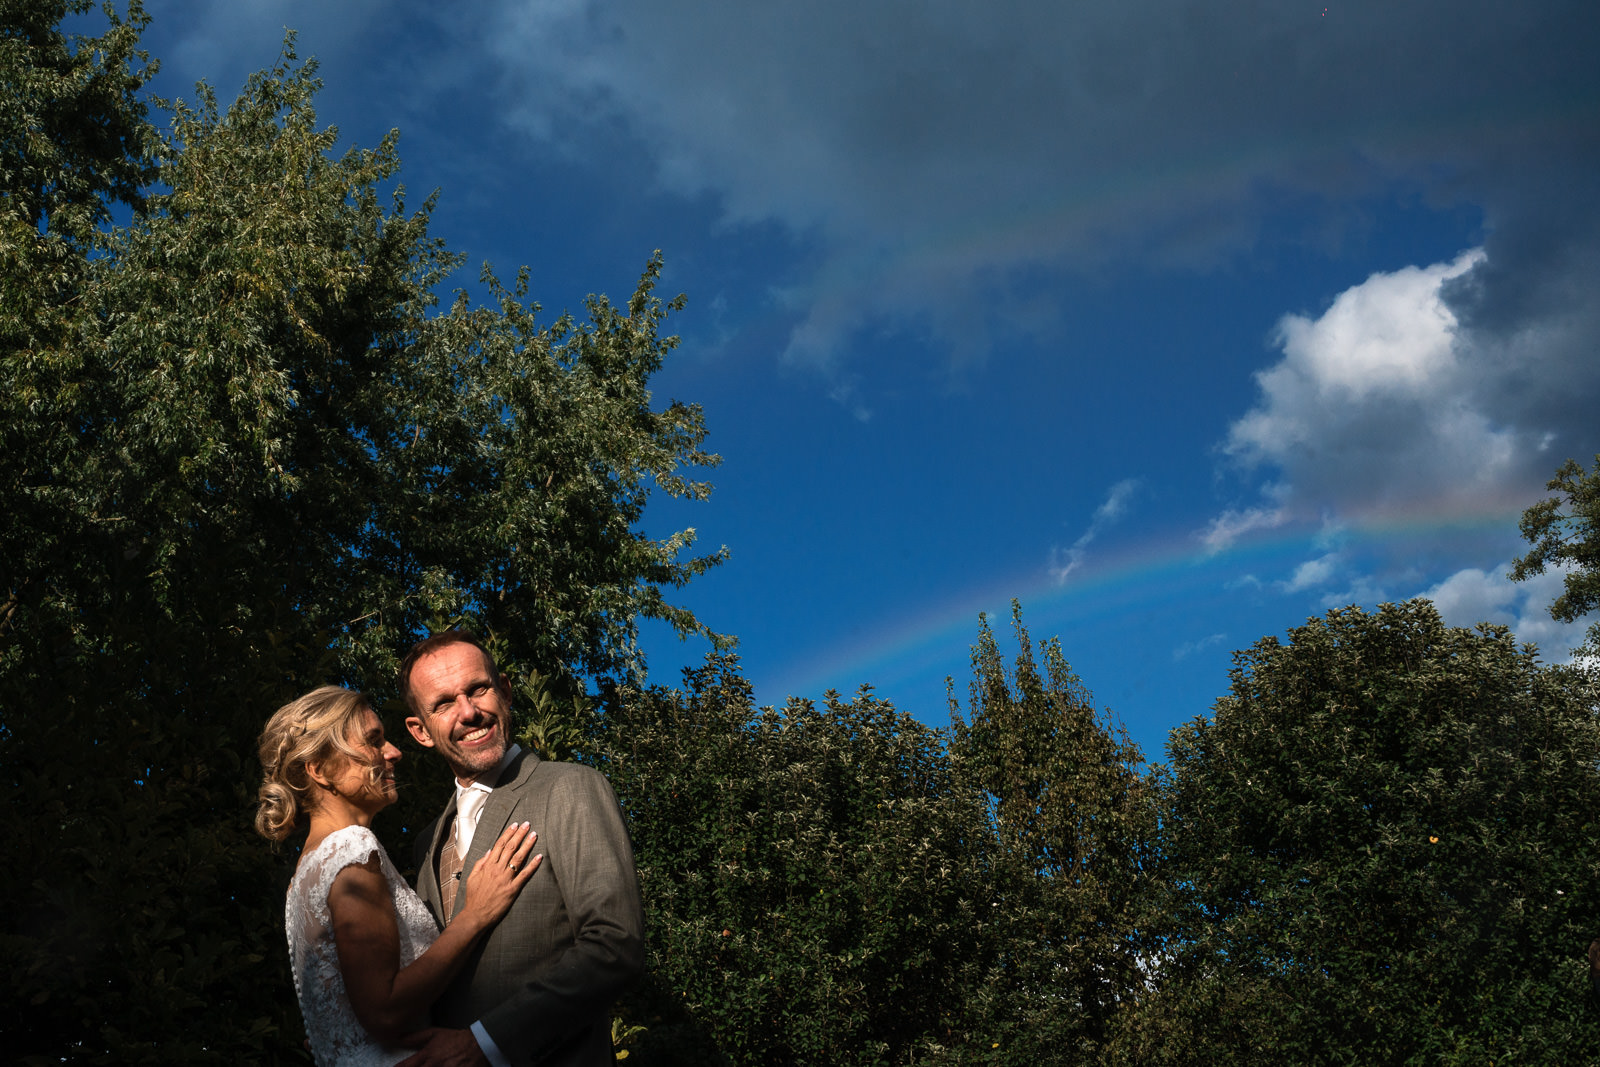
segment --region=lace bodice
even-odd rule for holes
[[[381,1067],[394,1064],[411,1054],[407,1049],[384,1049],[360,1025],[351,1006],[340,969],[328,905],[328,895],[336,876],[349,865],[367,863],[375,852],[393,900],[399,933],[401,967],[407,966],[425,951],[437,935],[437,925],[426,907],[400,876],[371,829],[352,825],[333,832],[301,860],[287,893],[286,929],[295,986],[313,1055],[318,1067]]]

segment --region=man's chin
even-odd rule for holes
[[[491,749],[481,750],[461,751],[453,769],[459,779],[473,779],[492,771],[498,766],[509,746],[502,744]]]

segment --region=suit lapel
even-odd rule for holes
[[[442,919],[442,897],[437,875],[439,854],[446,835],[452,827],[456,810],[455,792],[453,788],[447,805],[434,824],[433,831],[425,858],[418,866],[417,881],[417,892],[437,918]]]
[[[502,775],[502,781],[494,787],[485,803],[463,864],[462,879],[469,876],[476,862],[490,850],[510,820],[520,795],[520,788],[540,761],[536,755],[524,750],[515,758]],[[465,902],[465,893],[458,893],[455,908],[458,912]],[[453,798],[447,814],[454,813]],[[438,854],[436,843],[434,855]]]

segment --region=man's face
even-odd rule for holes
[[[470,781],[496,769],[508,746],[511,717],[504,678],[495,676],[484,653],[470,644],[456,643],[445,646],[417,659],[408,678],[415,713],[406,719],[407,728],[420,745],[438,750],[460,781]]]

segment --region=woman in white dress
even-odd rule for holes
[[[363,1067],[398,1063],[413,1051],[399,1046],[400,1037],[427,1025],[429,1007],[481,938],[504,915],[543,857],[530,855],[536,837],[525,823],[509,826],[466,880],[464,907],[441,935],[430,912],[400,876],[370,828],[373,816],[397,799],[394,769],[401,753],[385,740],[382,724],[361,693],[326,685],[278,709],[259,740],[264,779],[259,792],[256,828],[263,836],[279,842],[301,827],[309,832],[287,896],[286,927],[294,979],[313,1057],[321,1067]]]

